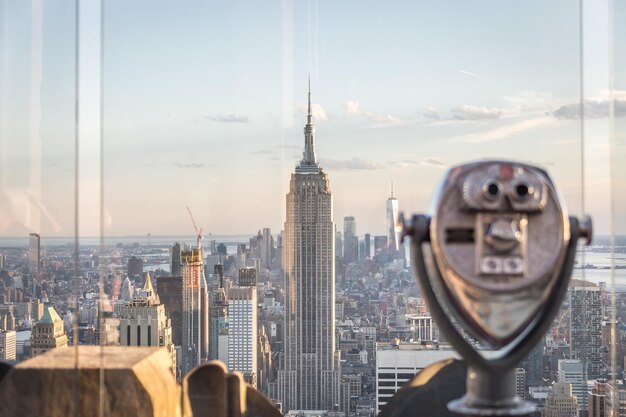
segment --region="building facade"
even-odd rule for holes
[[[542,417],[578,417],[578,409],[577,400],[572,391],[572,384],[565,382],[557,382],[552,385],[552,389],[545,402],[545,404]]]
[[[607,380],[605,379],[599,379],[594,381],[593,389],[588,393],[588,417],[605,417],[606,415]]]
[[[16,360],[16,332],[12,330],[6,331],[0,330],[0,359],[7,360]]]
[[[607,392],[605,409],[605,413],[607,417],[626,417],[626,385],[617,383],[618,384],[614,385],[610,381],[607,385]]]
[[[584,285],[575,285],[570,288],[570,349],[570,359],[580,359],[585,370],[585,379],[590,380],[599,378],[603,376],[602,349],[602,304],[600,288],[591,282]]]
[[[586,381],[584,378],[583,365],[581,361],[576,359],[562,359],[558,361],[558,382],[567,383],[571,384],[571,389],[573,394],[577,399],[579,409],[583,410],[587,410],[587,392]]]
[[[376,413],[378,414],[387,403],[405,383],[413,378],[417,372],[438,361],[451,358],[459,358],[458,354],[454,350],[441,348],[435,349],[434,347],[424,346],[418,343],[402,343],[397,346],[378,346],[376,352]]]
[[[335,348],[335,242],[332,195],[328,176],[319,165],[315,153],[315,130],[312,119],[309,89],[309,109],[305,129],[305,145],[302,159],[291,176],[289,192],[286,197],[286,220],[284,224],[284,264],[286,287],[284,338],[284,356],[283,363],[278,372],[276,395],[284,410],[332,410],[341,403],[340,394],[340,354]]]
[[[258,304],[256,286],[243,286],[231,288],[228,293],[228,316],[229,320],[228,337],[228,368],[232,371],[240,371],[244,376],[244,380],[254,387],[257,387],[258,353],[258,330],[257,325],[258,319],[257,306]]]
[[[55,348],[64,348],[68,346],[68,338],[64,331],[64,325],[63,321],[57,313],[53,306],[46,308],[40,321],[33,326],[31,337],[31,355],[34,357]]]
[[[173,342],[171,322],[166,315],[165,306],[160,303],[160,299],[153,287],[150,274],[147,272],[144,287],[136,291],[131,301],[126,305],[119,307],[120,333],[120,346],[128,346],[165,347],[172,359],[172,370],[176,371],[176,354]]]
[[[184,375],[196,366],[200,365],[203,359],[208,359],[209,334],[208,301],[207,285],[204,275],[202,263],[202,252],[200,248],[181,251],[181,257],[182,265],[181,269],[182,279],[182,315],[181,368]]]

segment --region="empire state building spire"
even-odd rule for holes
[[[311,94],[310,80],[310,76],[309,75],[308,104],[307,123],[304,128],[305,140],[305,146],[303,154],[303,158],[300,165],[303,166],[317,166],[317,160],[315,152],[315,128],[312,122]]]

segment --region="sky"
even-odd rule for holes
[[[584,80],[586,100],[583,147],[578,106],[581,74],[579,9],[567,1],[432,2],[324,1],[211,1],[106,0],[102,20],[97,2],[82,2],[77,55],[74,1],[64,0],[0,1],[0,159],[0,235],[19,236],[34,231],[51,236],[73,235],[77,185],[80,235],[177,235],[194,233],[186,206],[207,234],[251,234],[266,226],[276,234],[282,229],[289,178],[302,153],[308,76],[311,80],[318,157],[329,178],[334,200],[334,220],[341,231],[344,216],[355,216],[358,234],[385,234],[385,203],[392,181],[401,212],[424,212],[438,183],[450,166],[471,160],[490,158],[514,159],[538,164],[551,171],[571,214],[591,213],[598,233],[626,232],[626,186],[622,164],[609,165],[624,156],[625,138],[615,135],[626,116],[625,61],[616,53],[614,66],[610,65],[607,3],[584,1]],[[615,69],[615,121],[609,120],[609,69]],[[624,28],[616,25],[614,45],[626,44]],[[75,149],[76,95],[78,99],[79,152]],[[75,185],[75,156],[78,155],[79,182]],[[623,13],[616,4],[615,20]]]

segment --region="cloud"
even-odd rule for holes
[[[475,121],[486,120],[499,119],[502,113],[499,109],[482,107],[470,105],[463,105],[455,107],[451,110],[453,114],[451,118],[458,120],[468,120]]]
[[[387,114],[388,115],[374,113],[370,112],[364,112],[365,117],[366,117],[376,124],[380,126],[395,126],[403,124],[403,121],[398,117]]]
[[[248,123],[250,119],[246,116],[239,116],[232,114],[228,115],[204,115],[204,118],[211,121],[229,123]]]
[[[428,158],[424,160],[423,163],[427,165],[442,166],[446,166],[447,164],[439,159],[440,158]]]
[[[409,158],[405,156],[392,161],[388,161],[387,165],[398,168],[408,168],[418,166],[444,167],[448,167],[449,164],[436,157],[429,157],[421,159],[417,158]]]
[[[504,139],[527,130],[537,128],[543,125],[549,124],[554,122],[554,120],[550,118],[544,117],[542,118],[538,118],[526,120],[514,123],[484,132],[470,134],[457,137],[451,140],[453,142],[480,143]]]
[[[190,163],[174,162],[173,165],[177,168],[204,168],[206,164],[202,163]]]
[[[250,151],[250,153],[260,155],[266,155],[275,153],[275,151],[271,149],[262,149],[258,150]]]
[[[590,99],[585,101],[584,114],[586,119],[597,119],[609,117],[610,105],[610,100],[598,100]],[[580,119],[580,102],[576,102],[563,105],[550,114],[559,119]],[[626,117],[626,100],[616,99],[614,101],[614,117]]]
[[[357,115],[361,113],[361,110],[359,102],[350,100],[344,105],[346,109],[346,115],[348,116]]]
[[[440,120],[442,117],[440,113],[436,110],[436,108],[429,106],[424,109],[421,113],[423,116],[429,119],[436,120]]]
[[[371,161],[363,160],[363,159],[354,157],[354,158],[347,160],[323,159],[320,161],[320,165],[330,170],[335,170],[339,171],[346,170],[376,170],[384,168],[384,165]]]

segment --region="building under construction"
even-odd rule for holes
[[[208,322],[208,296],[206,280],[203,272],[202,261],[202,249],[183,250],[181,254],[182,296],[182,367],[183,375],[208,358],[209,333]]]

